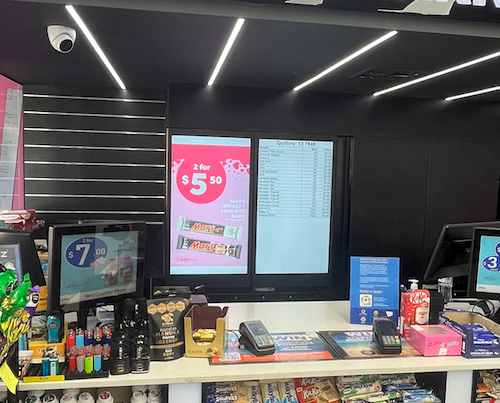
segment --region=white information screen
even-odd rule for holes
[[[331,216],[331,204],[333,161],[333,141],[274,140],[260,139],[259,145],[256,244],[256,274],[322,274],[328,272]]]

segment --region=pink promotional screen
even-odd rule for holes
[[[0,75],[0,190],[0,210],[7,210],[24,209],[23,155],[22,120],[22,86]]]
[[[238,274],[248,274],[248,233],[250,162],[250,139],[243,138],[175,135],[172,137],[171,210],[170,265],[170,274],[175,275]]]

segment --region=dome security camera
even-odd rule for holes
[[[76,37],[76,30],[70,27],[58,25],[51,25],[47,27],[47,32],[49,40],[51,44],[54,49],[61,53],[66,53],[70,52],[73,48]]]

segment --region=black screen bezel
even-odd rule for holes
[[[78,311],[121,302],[126,298],[137,298],[141,296],[143,292],[144,270],[144,263],[146,240],[146,222],[118,221],[103,221],[101,222],[75,224],[65,224],[49,226],[48,233],[49,263],[49,277],[47,305],[47,310],[49,313]],[[62,243],[62,237],[66,235],[88,234],[93,233],[128,232],[131,231],[138,231],[138,250],[136,290],[135,292],[106,297],[93,300],[83,301],[61,305],[60,300],[60,290]]]
[[[335,245],[331,241],[329,250],[328,263],[328,269],[327,273],[305,274],[256,274],[254,264],[251,273],[253,289],[274,289],[275,291],[293,294],[295,293],[310,292],[326,294],[331,294],[333,283],[333,277],[332,262],[334,261]],[[337,136],[331,135],[294,134],[286,133],[264,133],[260,132],[256,133],[254,158],[252,162],[258,172],[258,149],[260,140],[270,140],[321,141],[328,141],[333,142],[331,203],[330,210],[330,240],[332,240],[334,235],[334,209],[335,201],[334,197],[335,193],[335,168],[337,152]],[[257,213],[254,217],[252,228],[253,233],[252,240],[253,256],[256,252]],[[257,206],[257,190],[254,195],[253,205]],[[257,182],[254,187],[257,188],[258,184]]]
[[[479,259],[479,255],[482,236],[494,236],[500,238],[500,228],[475,227],[473,233],[470,266],[467,292],[467,296],[471,298],[484,299],[500,300],[500,293],[493,293],[476,291],[476,287],[479,267],[480,264]]]
[[[471,257],[469,260],[458,265],[450,265],[444,266],[443,263],[447,258],[448,243],[460,241],[463,248],[472,248],[472,241],[474,229],[478,227],[489,228],[500,228],[500,221],[489,221],[487,222],[477,222],[449,224],[443,226],[430,259],[423,277],[424,281],[435,281],[439,278],[469,276]]]
[[[251,267],[247,259],[247,274],[224,274],[208,275],[204,274],[190,275],[174,275],[170,274],[170,258],[171,220],[171,201],[170,201],[172,181],[171,180],[172,169],[170,168],[167,173],[169,186],[167,186],[167,212],[168,219],[165,228],[165,266],[166,274],[165,279],[153,279],[153,285],[185,285],[192,288],[203,284],[208,291],[216,293],[225,293],[229,291],[236,290],[243,292],[249,292],[251,288],[250,277]],[[168,134],[168,167],[171,167],[172,136],[178,135],[187,136],[226,137],[246,138],[250,139],[250,153],[252,156],[255,138],[252,132],[241,131],[227,131],[190,129],[169,129]],[[250,192],[252,187],[252,176],[250,173]],[[253,207],[252,203],[249,202],[249,212]],[[247,256],[250,257],[250,250]]]
[[[249,250],[248,273],[244,275],[170,275],[170,214],[165,228],[166,274],[164,278],[156,278],[152,280],[152,285],[185,285],[193,287],[203,284],[205,293],[214,301],[236,300],[240,301],[249,300],[332,299],[344,299],[348,297],[348,280],[347,235],[349,223],[348,203],[350,188],[350,165],[352,149],[352,141],[351,137],[329,134],[283,133],[188,129],[169,128],[168,133],[168,162],[167,167],[171,167],[171,135],[182,135],[226,137],[242,137],[251,139],[251,165],[257,168],[258,150],[258,138],[267,139],[278,138],[311,141],[334,141],[331,230],[330,235],[331,243],[328,274],[292,274],[256,275],[254,262],[251,257],[255,251],[255,229],[257,195],[255,190],[257,186],[255,175],[256,169],[252,169],[250,177],[249,226]],[[170,186],[167,186],[166,192],[167,202],[167,213],[171,209]],[[167,170],[168,183],[171,183],[171,169]]]
[[[19,246],[19,250],[21,263],[21,272],[23,276],[27,273],[29,273],[31,282],[34,285],[42,286],[46,285],[45,279],[40,261],[32,233],[28,231],[0,228],[0,244],[16,244]],[[22,277],[17,281],[22,282]]]

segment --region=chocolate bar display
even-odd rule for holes
[[[241,238],[243,227],[239,226],[232,226],[208,223],[186,218],[182,216],[179,216],[177,229],[200,233],[215,235],[239,240]]]
[[[176,248],[194,251],[209,253],[234,257],[238,259],[240,258],[242,246],[208,241],[195,239],[186,237],[179,235]]]

